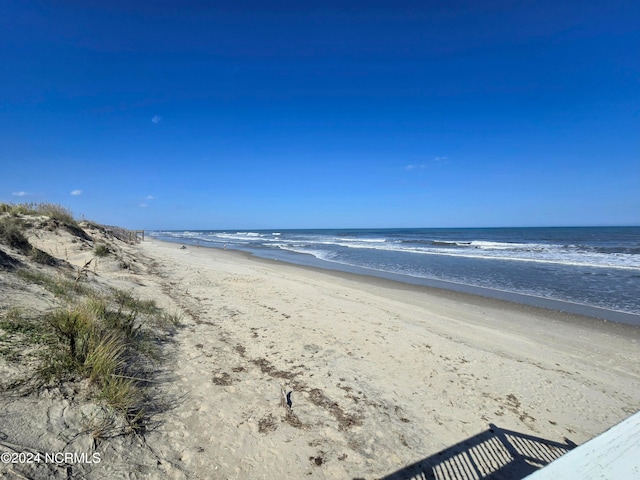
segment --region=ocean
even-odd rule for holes
[[[148,234],[159,239],[204,247],[225,248],[246,251],[258,256],[292,263],[380,277],[402,282],[460,291],[640,326],[640,227],[557,227],[559,228],[350,229],[223,231],[212,230],[194,231],[155,231]]]

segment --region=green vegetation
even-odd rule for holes
[[[53,276],[40,271],[20,268],[16,270],[16,275],[29,283],[33,283],[41,286],[58,298],[62,300],[71,301],[82,295],[87,295],[91,293],[91,289],[78,281],[71,280],[62,275]]]
[[[158,326],[163,328],[180,327],[182,326],[182,317],[179,313],[175,312],[171,313],[167,312],[163,312],[159,317],[155,317],[159,320]]]
[[[25,235],[23,234],[24,227],[22,223],[19,219],[9,217],[0,219],[0,242],[24,253],[26,253],[30,251],[32,247]]]
[[[57,204],[45,203],[30,203],[16,204],[0,203],[0,213],[8,213],[13,216],[23,215],[28,216],[46,216],[65,225],[73,225],[77,226],[77,223],[69,209],[66,208]]]
[[[56,261],[54,257],[43,251],[37,248],[33,247],[23,232],[26,226],[22,220],[16,217],[8,217],[0,219],[0,242],[19,251],[24,254],[28,254],[32,260],[39,264],[50,265],[55,265]]]
[[[24,217],[33,216],[45,216],[49,218],[48,225],[48,229],[55,229],[61,226],[71,234],[85,240],[92,240],[78,224],[70,210],[60,205],[44,202],[46,203],[32,203],[16,204],[0,203],[0,214],[5,213],[9,214],[9,218],[22,220]]]
[[[96,256],[100,257],[104,257],[110,254],[111,252],[109,248],[104,244],[97,244],[94,249],[94,252]]]
[[[18,363],[22,361],[24,357],[33,356],[33,347],[37,347],[41,345],[46,344],[55,338],[52,332],[42,322],[27,318],[20,309],[14,307],[0,315],[0,356],[10,362]]]
[[[50,380],[74,375],[89,379],[97,387],[99,396],[112,408],[122,413],[127,419],[131,427],[139,428],[143,427],[147,402],[143,378],[147,376],[146,368],[150,361],[157,357],[157,350],[152,340],[156,333],[148,327],[157,324],[154,318],[162,313],[154,302],[141,300],[122,290],[114,290],[109,296],[92,296],[82,303],[64,310],[59,310],[50,315],[49,322],[57,336],[58,344],[55,350],[58,358],[43,370],[44,377]]]
[[[47,203],[40,203],[38,204],[34,204],[34,209],[37,215],[43,215],[59,222],[64,225],[70,225],[77,226],[77,223],[70,210],[57,204]]]
[[[6,361],[17,363],[35,375],[29,375],[30,380],[17,381],[3,387],[23,387],[36,390],[44,386],[86,380],[95,398],[105,402],[108,412],[104,418],[90,420],[92,434],[100,436],[112,431],[115,425],[114,414],[125,419],[130,432],[144,428],[149,414],[155,407],[148,394],[149,376],[153,375],[155,362],[161,359],[160,347],[168,337],[167,332],[181,325],[179,314],[163,312],[154,301],[142,300],[129,291],[120,289],[105,290],[87,281],[90,266],[98,260],[94,257],[73,271],[66,268],[29,268],[0,250],[0,266],[25,283],[38,285],[53,295],[62,307],[46,313],[28,312],[0,305],[0,357]],[[15,205],[0,203],[0,243],[20,252],[33,262],[45,266],[63,266],[53,256],[31,245],[25,233],[26,229],[35,225],[42,229],[52,230],[62,227],[81,239],[91,239],[77,223],[69,211],[63,207],[48,203]],[[104,243],[96,243],[93,252],[97,258],[112,254],[114,250]],[[48,219],[29,218],[46,215]],[[105,235],[106,227],[99,227]]]
[[[35,211],[33,207],[34,203],[16,204],[0,203],[0,213],[7,213],[13,216],[22,215],[36,215]]]
[[[46,342],[51,336],[51,332],[39,322],[35,322],[25,317],[20,309],[13,307],[6,312],[0,319],[0,331],[4,332],[0,334],[0,341],[6,341],[11,337],[20,337],[20,340],[29,345],[40,344]]]
[[[175,322],[170,324],[161,310],[151,301],[144,301],[123,290],[115,290],[107,295],[90,294],[80,301],[54,311],[37,320],[27,320],[18,309],[8,310],[0,319],[0,355],[10,361],[18,361],[26,345],[38,346],[37,387],[66,381],[89,380],[97,398],[101,399],[112,409],[123,415],[132,431],[144,428],[150,401],[146,393],[150,365],[159,358],[158,328],[161,324],[165,330],[173,328]],[[74,297],[70,291],[65,297]]]

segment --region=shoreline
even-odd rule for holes
[[[250,251],[238,249],[221,249],[217,247],[205,246],[182,239],[178,241],[170,240],[149,236],[151,240],[172,244],[182,244],[197,248],[207,249],[237,254],[258,261],[272,262],[300,267],[322,272],[327,272],[340,276],[360,278],[364,281],[382,284],[386,282],[391,288],[410,288],[415,287],[416,291],[429,291],[438,292],[442,295],[456,294],[478,299],[484,299],[502,302],[516,306],[538,309],[542,312],[551,312],[555,315],[563,314],[570,318],[589,319],[598,322],[612,323],[629,326],[634,329],[640,328],[640,315],[627,312],[607,309],[584,304],[477,286],[432,279],[413,277],[324,261],[314,258],[309,261],[294,262],[288,258],[284,259],[275,258],[272,251],[262,256],[259,251]],[[308,255],[298,254],[301,258]]]
[[[149,439],[201,445],[218,461],[220,477],[280,478],[313,475],[322,478],[381,478],[486,431],[489,425],[548,441],[584,443],[640,409],[640,366],[634,361],[640,342],[640,329],[627,325],[471,295],[258,258],[246,252],[194,247],[152,239],[140,245],[141,253],[155,259],[171,297],[193,319],[180,336],[180,354],[177,360],[175,390],[189,393],[190,400]],[[291,392],[292,413],[281,406],[282,391]]]
[[[101,399],[99,385],[84,377],[53,380],[37,391],[3,390],[1,452],[70,451],[101,455],[100,464],[72,464],[74,477],[125,479],[133,473],[150,479],[271,478],[399,478],[425,462],[441,462],[462,445],[488,447],[495,453],[489,462],[509,462],[509,452],[478,443],[494,430],[548,447],[561,445],[563,451],[589,440],[640,410],[640,328],[469,294],[264,259],[239,251],[189,247],[153,239],[132,243],[115,238],[102,227],[87,223],[84,230],[48,229],[45,224],[24,230],[32,246],[56,261],[41,265],[27,252],[8,246],[0,271],[2,306],[0,313],[0,367],[6,387],[41,367],[35,362],[43,348],[70,354],[71,342],[46,343],[47,311],[58,312],[66,318],[83,311],[97,322],[134,298],[133,310],[153,305],[153,317],[127,313],[140,337],[159,356],[144,361],[144,370],[123,371],[150,403],[149,415],[141,427],[129,424],[129,411],[114,410]],[[42,479],[68,475],[70,470],[43,464],[0,464],[0,474]],[[96,301],[108,294],[121,297],[99,305]],[[63,292],[75,292],[73,301],[59,294]]]
[[[150,428],[141,435],[108,437],[96,442],[86,424],[87,404],[67,387],[64,394],[3,397],[8,443],[49,451],[63,449],[61,434],[75,438],[77,451],[100,452],[102,461],[95,465],[73,466],[85,478],[126,478],[133,470],[146,478],[254,478],[258,479],[287,478],[394,478],[397,472],[479,437],[492,428],[537,441],[541,445],[578,445],[596,436],[640,409],[640,365],[634,362],[640,342],[640,330],[628,326],[471,295],[257,258],[245,252],[189,247],[152,238],[131,246],[111,241],[112,254],[101,260],[90,281],[126,290],[146,301],[153,301],[179,320],[148,392],[161,403]],[[81,268],[91,256],[95,245],[84,246],[68,241],[71,264]],[[60,250],[60,236],[51,235],[51,244],[37,244],[48,251]],[[24,467],[30,478],[51,478],[45,465],[41,474]],[[13,466],[0,466],[11,474]]]
[[[327,269],[311,265],[303,265],[257,256],[250,252],[233,249],[224,250],[213,247],[192,246],[190,251],[204,252],[205,256],[212,260],[219,258],[237,258],[258,265],[263,265],[287,272],[295,272],[310,273],[321,278],[336,279],[344,281],[358,289],[366,289],[368,293],[425,307],[435,303],[446,303],[449,308],[455,309],[459,306],[470,307],[480,312],[495,312],[499,320],[491,321],[489,317],[483,318],[484,326],[506,330],[519,334],[528,331],[528,335],[549,336],[551,329],[558,330],[554,336],[560,338],[565,335],[585,335],[585,331],[606,335],[613,335],[640,343],[640,328],[635,325],[534,305],[529,305],[509,300],[485,296],[468,292],[423,285],[412,284],[377,276]],[[155,242],[173,246],[179,243],[150,237],[149,243]],[[534,324],[515,321],[520,316],[536,319]],[[503,322],[502,317],[513,314],[511,322]]]

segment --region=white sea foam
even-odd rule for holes
[[[349,250],[380,251],[392,253],[422,255],[431,255],[474,259],[553,264],[570,266],[640,270],[640,255],[621,253],[605,253],[589,250],[583,246],[572,244],[563,245],[548,243],[515,243],[480,240],[436,240],[388,239],[383,237],[363,238],[297,232],[283,234],[279,232],[265,233],[247,231],[227,232],[157,232],[158,234],[174,238],[197,239],[214,242],[218,241],[265,248],[277,248],[298,253],[308,253],[323,259],[330,257],[335,259],[335,251],[341,248]]]
[[[319,251],[318,246],[322,245],[352,249],[376,250],[381,251],[425,255],[434,255],[489,260],[497,260],[555,264],[570,266],[640,270],[640,259],[638,255],[624,254],[606,254],[595,252],[582,252],[560,246],[537,244],[502,244],[495,242],[477,242],[481,245],[469,244],[467,248],[452,249],[433,247],[417,247],[394,243],[364,242],[345,242],[341,240],[337,242],[331,241],[320,241],[306,242],[306,251],[304,246],[299,244],[293,249],[286,243],[279,242],[278,247],[284,249],[290,249],[297,252],[308,253],[312,250]]]
[[[475,234],[473,230],[462,231],[390,230],[388,235],[381,231],[294,231],[160,231],[151,234],[180,242],[201,242],[206,245],[244,249],[259,255],[277,249],[282,251],[277,258],[296,260],[296,254],[307,254],[319,260],[350,268],[354,267],[424,279],[431,279],[554,298],[628,312],[640,312],[637,296],[640,274],[640,242],[637,228],[622,232],[603,229],[583,230],[523,229],[487,230]]]

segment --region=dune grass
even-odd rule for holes
[[[163,316],[161,311],[151,302],[140,300],[127,292],[117,291],[109,295],[91,295],[83,301],[54,311],[47,316],[45,324],[48,328],[48,333],[53,333],[44,344],[45,348],[37,375],[44,384],[53,384],[63,381],[88,379],[95,390],[97,398],[101,399],[111,408],[121,413],[127,421],[130,428],[138,430],[144,427],[149,404],[146,391],[149,364],[157,360],[157,345],[152,341],[157,332],[146,329],[146,325],[155,324],[155,320],[147,322],[146,317],[153,315]]]
[[[104,257],[110,254],[111,252],[107,245],[103,244],[96,244],[95,248],[94,249],[94,254],[98,257]]]
[[[92,289],[88,286],[78,281],[70,279],[64,275],[60,274],[56,275],[52,275],[41,271],[24,268],[20,268],[16,270],[16,275],[29,283],[40,285],[59,299],[68,301],[72,301],[76,299],[80,296],[85,296],[92,293]]]
[[[63,224],[68,225],[78,225],[73,215],[69,209],[58,204],[44,202],[40,203],[29,202],[29,203],[14,204],[10,203],[0,203],[0,213],[7,213],[13,216],[23,215],[28,216],[46,216]]]
[[[57,265],[57,260],[52,256],[46,252],[35,247],[33,247],[29,253],[30,258],[37,263],[44,265]]]
[[[23,253],[27,253],[32,247],[24,233],[24,226],[22,221],[18,218],[7,217],[0,219],[0,242]]]
[[[35,388],[85,380],[95,398],[103,401],[109,409],[124,417],[130,432],[143,429],[148,419],[148,412],[156,408],[148,393],[149,378],[161,357],[160,346],[168,337],[165,332],[180,326],[179,314],[165,312],[153,301],[140,299],[131,292],[123,289],[106,290],[88,281],[88,269],[94,257],[75,272],[55,267],[59,262],[47,253],[32,246],[25,233],[30,223],[26,216],[45,215],[56,221],[55,228],[61,225],[73,233],[77,228],[79,236],[88,235],[78,225],[69,211],[63,207],[49,203],[16,205],[0,203],[0,243],[18,251],[43,267],[34,268],[22,265],[11,270],[11,274],[25,283],[38,285],[53,295],[61,307],[48,312],[25,312],[19,309],[0,306],[0,357],[7,361],[21,362],[35,374],[30,376],[30,380],[4,386]],[[93,251],[96,257],[110,254],[111,250],[104,244],[96,244]],[[44,220],[43,229],[51,225],[50,220]]]
[[[20,218],[14,217],[7,217],[0,219],[0,243],[4,244],[19,251],[23,254],[28,255],[31,259],[37,263],[45,265],[54,265],[57,263],[56,259],[46,252],[31,245],[24,233],[25,228],[25,224]]]

